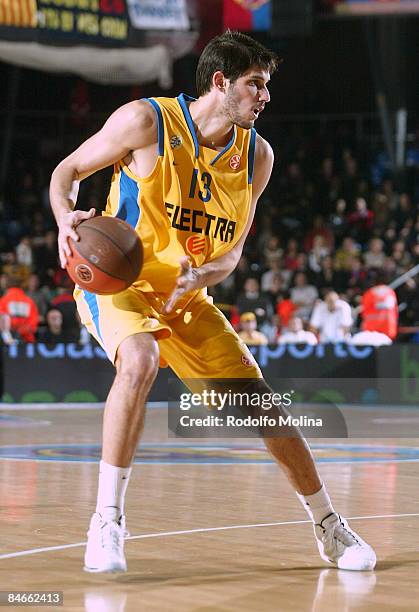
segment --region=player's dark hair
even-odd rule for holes
[[[196,73],[196,87],[198,96],[202,96],[209,92],[212,86],[212,76],[217,71],[221,71],[232,83],[253,66],[261,68],[272,74],[276,69],[281,60],[277,55],[252,38],[240,32],[227,30],[226,32],[211,40],[204,49],[199,60]]]

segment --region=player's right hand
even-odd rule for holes
[[[67,258],[71,256],[71,250],[69,244],[69,238],[75,241],[79,241],[79,237],[75,229],[82,221],[94,217],[96,213],[96,209],[92,208],[88,212],[79,210],[63,213],[58,222],[59,233],[58,234],[58,248],[61,267],[64,269],[67,264]]]

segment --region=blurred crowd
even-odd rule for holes
[[[356,331],[382,333],[391,339],[416,341],[415,327],[419,326],[418,276],[411,278],[394,292],[388,285],[419,262],[419,138],[412,146],[408,168],[403,176],[393,177],[382,153],[359,149],[349,133],[338,126],[334,131],[307,137],[301,130],[279,135],[282,145],[275,146],[276,162],[270,185],[259,203],[256,216],[236,271],[209,292],[248,344],[287,342],[325,342],[350,341]],[[35,158],[16,159],[6,188],[0,195],[0,322],[3,341],[88,342],[86,334],[80,327],[72,295],[72,283],[58,262],[56,226],[49,207],[48,184],[51,171],[61,156],[57,147],[48,146]],[[100,173],[83,183],[79,196],[79,207],[102,209],[105,202],[108,176]],[[386,323],[375,324],[381,310],[386,310]]]

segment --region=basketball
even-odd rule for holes
[[[69,240],[72,255],[68,258],[67,271],[72,280],[81,288],[101,295],[116,294],[126,289],[138,278],[143,262],[143,249],[140,239],[132,227],[124,221],[110,216],[99,216],[84,221],[77,226],[76,230],[80,238],[77,242]]]

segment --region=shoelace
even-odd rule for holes
[[[111,548],[112,551],[118,552],[120,548],[120,541],[124,534],[124,530],[117,524],[113,525],[109,523],[105,523],[101,528],[101,543],[103,548]]]
[[[351,546],[355,544],[361,545],[359,541],[356,537],[351,530],[348,529],[342,521],[340,516],[338,514],[338,520],[335,524],[331,526],[334,529],[330,529],[325,528],[321,525],[324,531],[324,535],[328,535],[330,540],[336,539],[341,543],[346,546]]]

